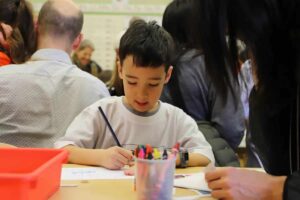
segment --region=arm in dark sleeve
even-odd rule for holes
[[[178,71],[178,82],[185,106],[183,110],[195,120],[198,121],[208,121],[218,130],[220,134],[230,145],[235,150],[238,146],[243,136],[244,128],[244,117],[242,105],[238,98],[237,102],[233,100],[233,95],[229,91],[227,101],[224,105],[220,95],[218,95],[213,84],[208,76],[203,55],[194,56],[195,54],[191,51],[184,56],[176,66]],[[171,97],[171,91],[166,87],[161,99],[169,103],[173,103],[175,101]],[[234,103],[238,103],[237,107]]]
[[[217,129],[220,134],[229,144],[234,150],[237,148],[241,141],[244,133],[245,126],[244,115],[242,106],[241,102],[239,98],[239,89],[237,84],[235,89],[236,95],[236,100],[234,100],[234,95],[228,90],[227,101],[223,103],[221,95],[217,93],[216,89],[214,85],[208,75],[206,69],[204,61],[200,56],[194,61],[197,63],[191,63],[190,69],[191,67],[190,73],[187,72],[186,77],[183,77],[182,80],[187,80],[186,85],[182,81],[184,89],[187,95],[185,96],[188,107],[188,113],[196,120],[203,120],[208,121]],[[189,86],[188,84],[194,84]]]
[[[241,141],[244,133],[245,127],[245,123],[243,109],[239,96],[238,90],[236,90],[237,99],[235,101],[233,94],[228,90],[227,100],[224,104],[220,95],[214,89],[213,85],[209,92],[209,104],[211,112],[211,122],[214,127],[218,130],[220,134],[229,144],[234,150],[237,148]]]

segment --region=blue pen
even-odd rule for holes
[[[98,108],[106,123],[115,141],[119,147],[122,147],[117,137],[116,136],[116,135],[111,126],[108,120],[101,107],[100,105]]]

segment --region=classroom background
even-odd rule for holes
[[[152,20],[156,20],[161,25],[162,14],[166,6],[172,0],[73,0],[80,5],[84,13],[84,23],[83,30],[84,38],[91,40],[94,44],[96,49],[93,54],[92,59],[96,61],[104,69],[113,69],[115,62],[115,54],[114,47],[117,40],[117,35],[128,27],[129,20],[134,16],[142,18],[147,21]],[[45,0],[31,0],[34,7],[34,10],[37,14]]]
[[[115,63],[115,58],[116,54],[114,48],[117,44],[120,33],[125,31],[128,27],[130,19],[133,17],[137,17],[147,20],[145,21],[156,20],[161,26],[162,20],[162,15],[166,7],[172,0],[73,0],[78,4],[79,4],[84,13],[84,21],[83,30],[84,38],[92,41],[96,48],[92,56],[92,60],[96,61],[101,66],[103,70],[113,70]],[[245,161],[247,158],[245,144],[245,139],[244,137],[237,152],[240,159],[241,166],[245,166]],[[30,0],[34,8],[35,13],[37,15],[41,7],[46,0]]]

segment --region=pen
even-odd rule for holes
[[[116,136],[115,132],[113,130],[108,120],[101,107],[100,105],[98,108],[106,123],[115,141],[120,148],[121,146],[121,145],[117,137]]]

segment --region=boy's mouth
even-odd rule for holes
[[[149,102],[145,102],[135,101],[135,102],[137,105],[142,107],[147,105],[148,103]]]

